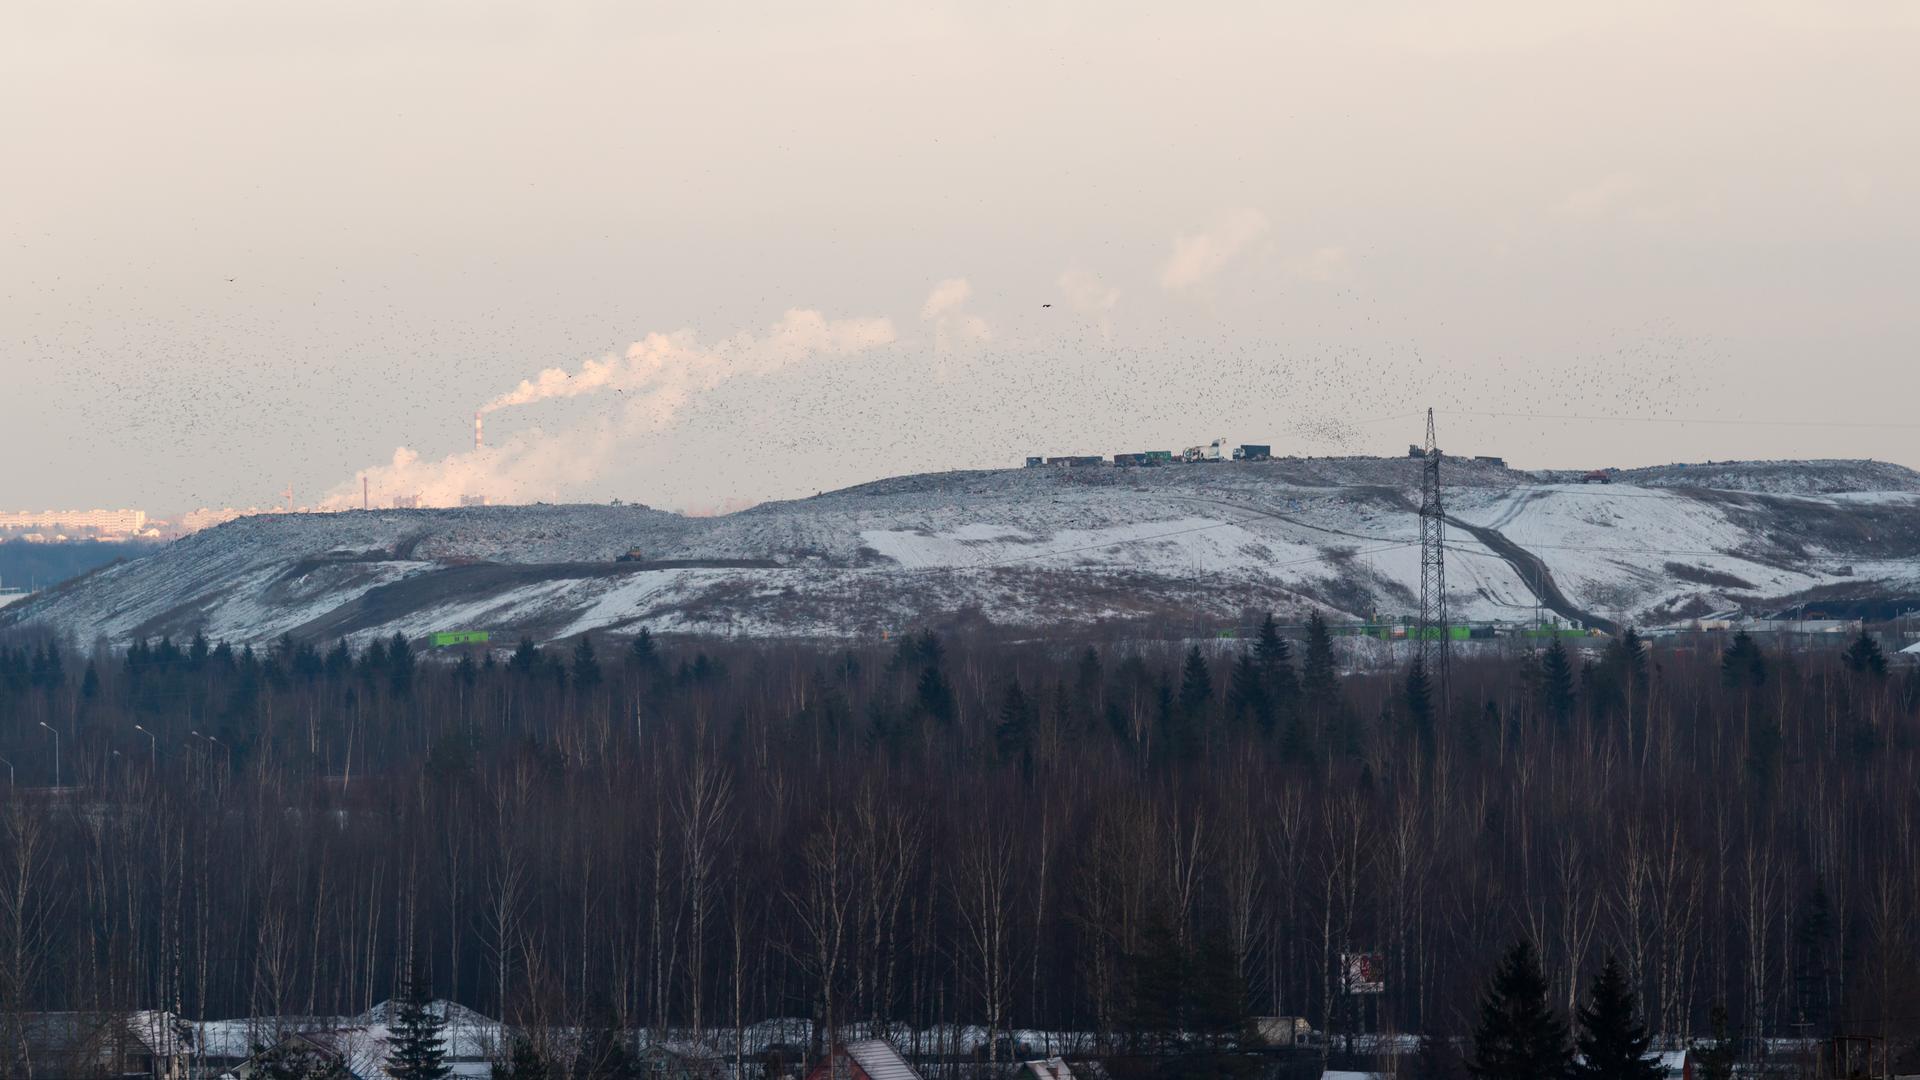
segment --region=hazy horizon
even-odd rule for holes
[[[357,505],[363,474],[379,498],[628,501],[696,511],[797,496],[897,473],[1017,465],[1024,455],[1182,448],[1221,435],[1297,454],[1396,453],[1421,435],[1417,412],[1440,410],[1443,446],[1539,469],[1753,458],[1873,458],[1913,466],[1916,326],[1906,255],[1919,230],[1920,131],[1889,119],[1919,92],[1920,11],[1900,5],[1433,9],[1409,4],[1344,12],[1249,5],[1174,12],[1146,5],[734,7],[342,5],[316,9],[105,3],[13,8],[0,17],[7,146],[0,378],[11,388],[0,507],[270,505],[290,482],[298,501]],[[489,448],[471,454],[473,412],[484,407]]]

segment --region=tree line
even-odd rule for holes
[[[166,1008],[194,1018],[351,1014],[398,994],[410,955],[439,993],[526,1029],[588,1026],[593,1016],[730,1047],[758,1020],[803,1016],[819,1031],[925,1032],[946,1024],[1093,1033],[1112,1046],[1156,1048],[1240,1039],[1249,1015],[1305,1016],[1318,1029],[1470,1034],[1478,991],[1511,941],[1531,942],[1548,1007],[1570,1017],[1610,955],[1652,1032],[1687,1041],[1723,1019],[1735,1039],[1851,1031],[1907,1038],[1920,1026],[1919,677],[1891,669],[1871,637],[1843,654],[1784,654],[1739,637],[1723,650],[1646,649],[1637,635],[1455,661],[1449,702],[1416,667],[1346,670],[1345,652],[1317,616],[1303,641],[1288,640],[1270,618],[1254,640],[1194,646],[998,641],[922,633],[849,647],[599,638],[428,656],[406,638],[235,647],[198,638],[82,653],[47,640],[0,644],[0,759],[10,779],[0,814],[0,1012]],[[1347,957],[1377,957],[1382,992],[1349,993]]]

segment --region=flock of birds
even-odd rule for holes
[[[628,465],[582,485],[580,496],[617,492],[657,505],[749,502],[775,495],[801,494],[890,474],[1017,464],[1024,456],[1182,449],[1222,433],[1299,454],[1391,453],[1420,437],[1417,416],[1430,403],[1442,413],[1442,444],[1515,457],[1515,448],[1615,441],[1618,429],[1569,432],[1563,413],[1668,418],[1707,398],[1727,350],[1666,320],[1591,334],[1592,348],[1550,356],[1433,356],[1408,320],[1354,287],[1335,284],[1276,301],[1268,318],[1229,318],[1172,307],[1088,311],[1052,297],[994,323],[990,339],[939,347],[909,324],[898,344],[855,357],[821,358],[722,384],[693,396],[670,432],[633,432]],[[81,422],[66,427],[70,445],[106,439],[129,461],[175,450],[191,463],[171,489],[188,505],[276,504],[292,469],[305,496],[321,481],[342,484],[403,441],[429,458],[464,448],[465,410],[451,406],[426,426],[395,432],[395,403],[447,401],[449,385],[495,382],[523,335],[509,333],[509,311],[457,326],[416,320],[398,301],[369,305],[343,287],[294,312],[283,295],[166,317],[99,298],[113,313],[94,322],[85,308],[32,347],[66,374],[58,396]],[[337,357],[383,355],[374,389],[355,384],[352,402],[342,400]],[[508,413],[488,422],[493,442],[516,428],[554,423],[556,413]],[[595,424],[596,396],[560,407],[559,424]],[[558,350],[602,356],[619,348],[562,333]],[[205,365],[210,343],[223,369],[210,380]],[[138,363],[123,362],[128,341],[138,341]]]

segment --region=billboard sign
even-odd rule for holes
[[[1351,994],[1378,994],[1384,992],[1384,966],[1381,955],[1377,953],[1342,953],[1342,962],[1344,990]]]

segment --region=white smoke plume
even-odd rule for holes
[[[451,454],[432,462],[408,447],[397,448],[388,462],[362,470],[330,491],[321,504],[330,510],[360,506],[363,477],[378,505],[393,505],[396,499],[417,499],[420,506],[451,506],[468,496],[483,495],[495,503],[559,498],[595,477],[621,450],[624,442],[668,427],[692,398],[735,378],[767,375],[812,357],[847,357],[894,343],[897,334],[888,318],[829,319],[817,310],[792,309],[763,334],[741,333],[707,345],[690,329],[648,335],[621,354],[586,360],[574,371],[549,367],[481,407],[486,414],[547,400],[598,394],[619,395],[615,409],[553,433],[527,428],[482,449]]]
[[[482,406],[483,413],[553,398],[564,398],[610,390],[628,394],[663,421],[670,419],[690,395],[741,375],[765,374],[810,355],[847,355],[895,341],[891,320],[884,318],[827,319],[817,310],[791,309],[765,334],[758,337],[744,333],[703,347],[689,328],[668,334],[654,333],[630,346],[624,355],[585,361],[576,372],[551,367]]]

